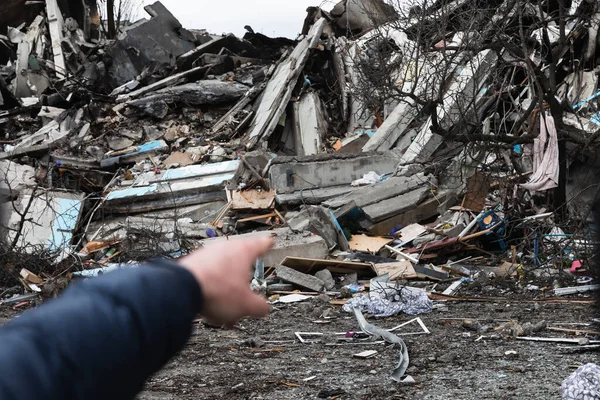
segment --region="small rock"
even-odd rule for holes
[[[132,131],[134,130],[123,130],[119,132],[119,135],[125,137],[134,141],[141,141],[143,137],[143,133],[142,130]]]
[[[332,308],[328,308],[323,311],[322,316],[323,318],[328,319],[334,318],[338,318],[340,314],[337,310]]]
[[[455,361],[456,357],[456,354],[449,353],[445,353],[443,354],[437,358],[437,361],[444,364],[451,364]]]
[[[403,384],[408,385],[412,385],[416,384],[416,382],[414,378],[412,376],[408,375],[400,382]]]
[[[353,294],[351,290],[350,289],[346,287],[342,287],[340,290],[340,297],[343,298],[352,298]]]
[[[111,150],[116,151],[124,150],[125,149],[132,146],[135,143],[131,140],[126,138],[120,137],[116,137],[118,138],[113,138],[108,141],[108,144]]]
[[[211,152],[210,161],[213,163],[221,162],[225,160],[223,156],[227,155],[227,153],[225,149],[219,146],[216,146]]]
[[[314,297],[315,302],[321,303],[325,303],[329,304],[330,302],[330,298],[328,295],[324,294],[320,294],[320,295]]]
[[[358,283],[358,277],[357,273],[349,273],[351,274],[347,274],[344,276],[343,285],[346,286],[344,285],[354,284]]]
[[[320,279],[324,282],[326,290],[330,290],[334,288],[335,286],[335,281],[331,273],[328,269],[324,269],[320,271],[318,271],[314,276]]]
[[[105,152],[106,151],[97,146],[88,146],[85,148],[85,152],[90,155],[95,159],[100,159],[104,156]]]
[[[250,347],[256,348],[260,348],[265,347],[265,343],[258,337],[254,337],[256,338],[251,338],[247,340],[246,339],[246,344]]]
[[[469,319],[465,319],[462,323],[462,327],[469,330],[477,332],[481,332],[482,331],[482,327],[480,323],[478,321]]]
[[[160,139],[164,136],[163,132],[158,129],[157,127],[153,126],[144,126],[143,129],[144,134],[147,141],[154,141]]]
[[[590,343],[590,340],[587,338],[582,338],[578,340],[578,344],[582,346],[587,345],[591,344]]]

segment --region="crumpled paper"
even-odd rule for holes
[[[600,366],[590,363],[579,368],[564,381],[561,386],[562,400],[600,400]]]
[[[428,297],[425,290],[408,287],[393,288],[393,292],[388,288],[384,290],[373,290],[372,286],[370,294],[366,294],[360,295],[349,300],[342,308],[344,312],[353,312],[354,307],[358,307],[363,313],[367,313],[379,317],[388,317],[398,314],[402,312],[408,315],[417,315],[431,312],[433,307],[433,303]]]

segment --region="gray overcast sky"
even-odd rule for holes
[[[176,0],[160,0],[164,5],[178,18],[184,27],[194,29],[205,29],[214,34],[231,33],[241,37],[245,33],[244,26],[249,25],[257,32],[270,36],[282,36],[294,39],[301,30],[306,13],[306,8],[310,6],[320,6],[324,0]],[[327,0],[323,7],[330,10],[335,2],[331,0]],[[147,0],[143,3],[148,4],[154,2]]]

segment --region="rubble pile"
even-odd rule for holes
[[[330,12],[311,6],[298,39],[270,38],[248,28],[244,38],[185,29],[159,1],[145,8],[150,18],[123,26],[116,40],[106,40],[94,6],[62,9],[56,0],[46,0],[43,9],[24,23],[0,31],[0,123],[6,236],[11,251],[51,251],[55,266],[67,264],[76,275],[87,276],[158,255],[177,257],[208,242],[270,231],[277,243],[257,270],[255,285],[277,301],[297,290],[311,294],[328,293],[350,313],[358,308],[377,316],[431,312],[433,300],[452,298],[463,286],[482,276],[520,280],[525,290],[541,295],[543,287],[556,289],[550,296],[596,290],[584,269],[594,250],[588,213],[598,187],[589,179],[598,171],[595,156],[600,122],[597,60],[598,4],[588,1],[526,3],[509,1],[485,5],[467,0],[439,1],[399,11],[380,1],[342,1]],[[21,280],[28,290],[38,292],[46,279],[29,272]],[[561,288],[562,283],[578,280],[585,286]],[[550,286],[535,280],[549,278]]]

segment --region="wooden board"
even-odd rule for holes
[[[349,245],[351,250],[366,253],[377,253],[384,246],[392,242],[394,240],[389,238],[381,237],[374,237],[363,235],[353,235],[349,241]]]
[[[274,190],[269,191],[252,189],[253,190],[241,191],[233,191],[229,192],[232,204],[231,209],[234,210],[266,210],[271,209],[274,207],[276,191]]]
[[[490,177],[480,172],[476,172],[468,181],[467,188],[467,192],[464,199],[463,205],[465,209],[473,210],[475,212],[481,212],[485,206],[485,201],[490,189]]]
[[[26,281],[33,284],[43,284],[44,282],[41,278],[30,271],[24,268],[20,271],[20,274],[23,278]]]
[[[374,264],[373,266],[378,276],[388,273],[390,274],[390,281],[401,279],[414,279],[418,278],[418,274],[416,273],[412,264],[410,261],[405,260],[394,263]]]
[[[168,166],[174,164],[178,164],[179,167],[185,167],[191,165],[195,163],[199,160],[199,156],[195,154],[185,152],[173,152],[167,159],[163,161],[163,165]]]
[[[414,239],[427,232],[427,229],[423,226],[419,224],[411,224],[398,231],[397,235],[399,240],[401,240],[403,245],[413,241]]]
[[[333,260],[325,260],[294,257],[287,257],[282,261],[281,265],[288,267],[307,274],[313,274],[323,269],[327,269],[334,273],[342,273],[346,274],[355,272],[362,276],[371,277],[375,277],[376,273],[372,264],[366,263],[349,262]]]

